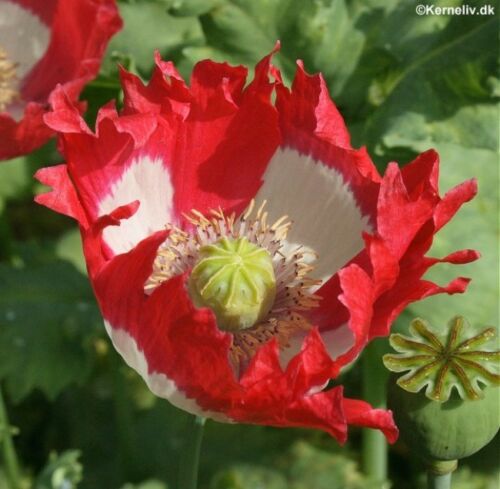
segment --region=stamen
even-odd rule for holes
[[[213,245],[224,238],[233,239],[243,238],[267,251],[271,257],[276,283],[276,293],[274,302],[267,316],[252,326],[238,331],[231,331],[233,338],[230,359],[237,373],[241,372],[262,344],[275,336],[281,349],[288,348],[290,338],[296,334],[310,329],[311,325],[302,313],[319,305],[319,297],[309,291],[322,282],[307,277],[313,268],[309,263],[316,258],[315,252],[298,245],[290,254],[283,249],[288,232],[292,224],[286,215],[272,223],[268,223],[268,214],[265,210],[266,201],[257,208],[253,199],[246,210],[238,217],[233,214],[226,216],[222,209],[212,210],[206,215],[194,209],[183,217],[195,228],[190,233],[172,225],[167,225],[170,235],[158,250],[152,273],[144,287],[145,293],[149,294],[164,282],[175,276],[192,270],[198,261],[201,248]]]
[[[16,71],[17,64],[9,60],[4,49],[0,45],[0,112],[2,112],[12,103],[18,100],[20,96],[19,92],[14,87],[16,80],[17,80]]]

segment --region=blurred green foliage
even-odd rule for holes
[[[282,49],[275,59],[288,84],[293,78],[296,59],[303,59],[308,72],[321,71],[351,131],[355,145],[366,145],[382,170],[391,159],[403,164],[425,149],[434,147],[441,153],[441,184],[443,191],[471,176],[479,179],[479,196],[460,211],[460,217],[437,236],[433,251],[439,257],[458,248],[478,248],[484,256],[480,261],[463,267],[459,273],[474,279],[466,296],[433,297],[407,309],[396,326],[403,330],[411,317],[422,315],[434,324],[445,323],[453,314],[462,314],[475,324],[498,325],[498,139],[497,18],[493,16],[417,16],[415,0],[122,0],[119,5],[126,26],[111,42],[99,77],[87,87],[82,97],[89,101],[88,119],[92,124],[99,106],[113,98],[120,102],[117,62],[147,79],[153,66],[153,50],[158,49],[164,58],[173,60],[187,80],[194,62],[207,57],[252,66],[281,39]],[[176,463],[187,415],[153,396],[110,347],[86,275],[75,223],[33,204],[32,195],[42,190],[31,177],[36,169],[60,161],[53,142],[35,153],[0,165],[0,378],[8,396],[12,423],[21,429],[16,441],[27,478],[35,481],[35,489],[165,489],[175,487]],[[359,473],[359,432],[354,432],[347,446],[341,449],[323,433],[208,423],[203,447],[200,488],[209,489],[338,489],[376,488]],[[497,452],[493,444],[454,477],[456,489],[492,489],[498,480],[493,473]],[[396,445],[391,454],[391,478],[394,489],[418,489],[423,483],[404,446]],[[350,395],[361,394],[359,369],[353,368],[342,379]],[[443,284],[455,276],[457,267],[441,266],[428,275]],[[434,5],[484,5],[482,1],[434,0]],[[0,489],[5,486],[0,471]]]

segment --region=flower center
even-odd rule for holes
[[[15,81],[17,80],[16,73],[16,64],[9,60],[5,51],[4,51],[0,45],[0,112],[6,111],[7,106],[19,98],[19,92],[14,87]]]
[[[273,305],[276,294],[276,282],[272,260],[267,250],[252,243],[245,237],[234,239],[225,237],[214,243],[202,246],[199,251],[199,259],[192,271],[189,281],[189,290],[194,303],[199,307],[210,307],[217,318],[217,323],[220,329],[232,332],[249,328],[259,321],[265,318]]]
[[[177,275],[190,273],[187,285],[191,299],[197,307],[209,307],[215,314],[218,328],[232,334],[230,358],[236,372],[241,373],[260,346],[272,338],[276,338],[281,349],[287,348],[292,337],[311,328],[306,311],[317,306],[319,299],[310,289],[319,285],[319,281],[307,277],[312,269],[310,262],[317,256],[301,245],[293,247],[286,240],[291,223],[285,215],[273,223],[267,221],[268,215],[265,209],[265,201],[257,210],[253,200],[247,210],[238,217],[234,214],[227,215],[221,210],[212,210],[206,216],[195,210],[185,217],[193,228],[186,230],[167,224],[170,234],[158,250],[152,272],[144,286],[145,293],[151,293],[164,282]]]

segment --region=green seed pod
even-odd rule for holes
[[[210,307],[215,314],[219,328],[226,331],[237,331],[251,327],[266,316],[273,305],[276,293],[276,282],[272,260],[268,251],[250,242],[246,238],[230,239],[225,237],[213,244],[202,246],[199,253],[199,259],[192,271],[189,281],[189,287],[190,295],[197,307]]]
[[[495,329],[489,328],[471,337],[470,327],[462,317],[456,317],[450,321],[448,330],[441,334],[431,331],[425,321],[417,319],[412,322],[410,329],[412,337],[393,334],[389,342],[400,354],[384,356],[384,365],[394,372],[410,371],[399,379],[395,373],[389,378],[388,405],[392,409],[403,440],[419,455],[429,462],[458,460],[477,452],[494,437],[500,425],[499,392],[496,387],[499,383],[498,366],[499,352],[482,346],[495,337]]]
[[[484,398],[478,401],[470,401],[457,398],[450,399],[445,403],[431,401],[422,393],[415,394],[405,391],[397,385],[393,374],[390,380],[388,392],[388,407],[393,410],[396,424],[400,430],[401,437],[409,447],[423,458],[429,461],[436,460],[458,460],[473,454],[490,442],[498,430],[499,426],[499,393],[497,387],[489,387],[484,390]]]

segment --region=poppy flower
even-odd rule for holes
[[[352,149],[346,125],[329,96],[322,75],[309,76],[299,62],[292,89],[285,87],[269,55],[257,65],[254,80],[246,84],[247,69],[207,60],[196,64],[188,86],[171,63],[156,57],[156,68],[148,85],[123,69],[124,107],[119,115],[111,103],[100,110],[94,134],[87,126],[62,89],[54,95],[54,109],[44,120],[59,136],[66,164],[39,170],[36,177],[53,190],[36,198],[39,203],[78,220],[89,274],[109,334],[118,352],[142,376],[153,393],[188,411],[222,421],[320,428],[344,443],[349,424],[381,429],[392,442],[398,436],[391,413],[344,396],[342,386],[327,387],[374,336],[387,336],[392,322],[407,304],[434,294],[463,292],[469,280],[460,277],[443,287],[421,278],[430,266],[441,262],[459,264],[477,259],[477,253],[466,249],[440,259],[425,257],[435,234],[477,190],[474,181],[465,182],[441,197],[438,191],[438,154],[429,150],[401,170],[392,162],[381,177],[365,149]]]
[[[114,0],[0,0],[0,160],[28,153],[42,145],[53,135],[53,131],[44,124],[43,115],[47,112],[50,95],[57,84],[63,84],[70,99],[76,101],[85,84],[96,76],[108,41],[122,26]]]

